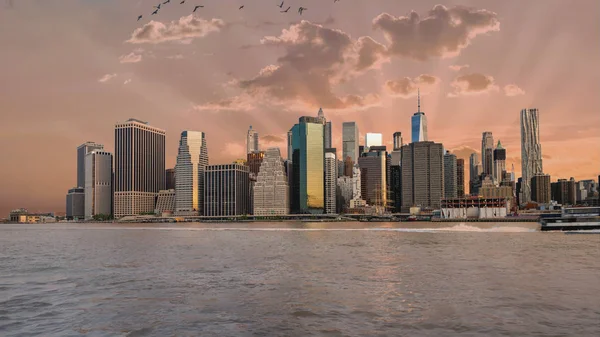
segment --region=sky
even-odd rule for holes
[[[114,151],[114,125],[134,117],[167,131],[166,167],[174,167],[180,133],[184,130],[206,131],[210,164],[226,163],[245,156],[245,135],[250,124],[261,134],[261,148],[277,146],[286,154],[285,135],[301,115],[316,115],[320,106],[333,125],[333,145],[341,152],[341,124],[346,121],[357,121],[362,138],[368,132],[380,132],[391,148],[393,132],[402,131],[405,142],[410,141],[410,117],[417,109],[416,91],[421,90],[421,109],[427,115],[429,138],[463,158],[480,151],[482,131],[491,131],[507,150],[507,167],[520,175],[520,142],[519,111],[524,108],[539,108],[544,172],[556,178],[597,179],[600,169],[600,0],[452,0],[339,0],[286,0],[280,10],[278,0],[185,0],[173,0],[151,15],[159,0],[0,0],[0,55],[0,217],[7,217],[10,209],[24,207],[32,211],[65,211],[65,192],[76,184],[76,147],[85,141],[103,143],[108,151]],[[206,6],[191,13],[196,3]],[[300,16],[298,6],[307,8]]]

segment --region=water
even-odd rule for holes
[[[298,223],[251,224],[125,225],[81,224],[23,225],[0,225],[0,336],[382,336],[600,336],[600,235],[570,235],[538,232],[536,224],[471,224],[375,223],[318,224]]]

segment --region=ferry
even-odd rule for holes
[[[600,207],[570,207],[568,208],[563,208],[559,216],[543,216],[540,218],[541,228],[542,231],[570,231],[593,230],[600,230]]]

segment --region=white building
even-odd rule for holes
[[[285,215],[289,214],[289,196],[288,179],[286,175],[284,162],[281,156],[279,148],[269,148],[265,153],[257,178],[253,188],[253,202],[254,206],[253,213],[255,216],[280,215]]]
[[[336,156],[335,149],[327,149],[325,155],[325,214],[336,214],[336,209],[337,203],[336,199],[337,189],[337,161]]]
[[[367,133],[365,136],[365,150],[363,151],[367,152],[367,149],[373,146],[383,146],[382,134],[380,133]]]
[[[259,135],[257,131],[252,128],[252,126],[250,126],[248,131],[247,134],[247,153],[251,153],[260,151],[259,146]]]
[[[543,174],[542,159],[542,154],[540,141],[539,124],[539,109],[523,109],[520,114],[521,136],[521,142],[522,178],[521,189],[522,197],[519,203],[524,204],[531,201],[531,179],[537,175]]]
[[[506,217],[510,207],[510,201],[505,198],[500,197],[496,198],[468,197],[470,198],[464,198],[442,199],[441,204],[441,218],[448,219],[464,219],[468,218],[485,219],[502,218]]]
[[[197,131],[182,131],[175,170],[175,180],[176,184],[175,193],[175,213],[179,215],[203,215],[204,195],[204,174],[205,168],[208,164],[208,154],[205,133]]]
[[[362,198],[361,187],[361,171],[359,166],[356,163],[353,167],[352,188],[352,198],[350,201],[350,208],[354,208],[363,207],[366,205],[366,201]]]
[[[99,150],[94,150],[87,153],[85,157],[85,198],[84,200],[85,218],[90,219],[97,215],[112,215],[113,190],[112,189],[112,178],[113,157],[111,153]]]

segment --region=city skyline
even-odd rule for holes
[[[515,165],[517,177],[521,176],[519,111],[531,108],[539,109],[540,140],[543,150],[544,172],[553,178],[597,178],[600,159],[600,118],[598,114],[600,84],[594,80],[600,73],[598,48],[600,4],[592,1],[570,4],[567,12],[562,1],[525,2],[417,1],[410,2],[374,1],[370,5],[356,4],[335,7],[307,0],[306,23],[299,23],[298,16],[266,16],[267,3],[249,6],[243,15],[226,10],[233,2],[225,0],[200,17],[205,20],[222,19],[227,26],[200,37],[174,38],[169,42],[129,43],[134,31],[150,21],[134,22],[139,10],[153,3],[146,0],[123,4],[112,0],[101,3],[43,3],[23,1],[0,10],[0,42],[12,52],[0,55],[5,81],[0,85],[5,99],[0,104],[7,130],[0,139],[0,149],[5,158],[1,165],[0,213],[20,206],[41,211],[64,210],[64,192],[76,184],[76,147],[89,140],[105,145],[105,150],[114,154],[114,125],[133,116],[166,131],[166,168],[174,168],[180,132],[189,129],[205,132],[210,145],[211,164],[229,163],[245,156],[245,133],[251,124],[262,134],[260,141],[264,148],[276,146],[285,152],[287,130],[302,116],[315,115],[321,105],[333,127],[332,144],[341,156],[342,122],[356,121],[361,142],[367,132],[383,134],[384,145],[392,148],[392,133],[399,131],[410,139],[410,118],[416,110],[416,89],[421,86],[422,110],[427,112],[429,140],[439,143],[463,160],[480,147],[482,131],[490,131],[506,150],[506,168]],[[493,12],[499,26],[480,27],[485,33],[476,33],[473,27],[464,27],[473,37],[466,38],[466,45],[456,46],[454,56],[432,44],[428,54],[412,54],[401,49],[371,69],[341,83],[330,77],[332,91],[341,95],[380,96],[377,104],[343,107],[319,93],[309,93],[291,85],[295,99],[267,96],[265,108],[245,100],[243,89],[223,88],[226,83],[239,80],[257,90],[257,74],[271,65],[289,69],[277,59],[291,56],[299,41],[283,41],[282,29],[294,31],[293,27],[326,31],[338,29],[356,45],[360,36],[369,36],[380,45],[393,49],[381,28],[372,30],[373,19],[383,20],[382,12],[401,18],[413,10],[422,18],[437,19],[429,11],[439,3],[452,10],[454,4],[474,6],[475,10]],[[169,27],[170,22],[188,17],[187,13],[166,10],[153,20]],[[221,100],[236,103],[228,110],[213,103]],[[573,63],[571,55],[563,50],[577,50],[578,62]],[[325,56],[310,48],[312,61]],[[48,32],[43,27],[56,24],[56,31]],[[271,47],[260,42],[270,36]],[[466,169],[465,184],[470,180]],[[245,62],[236,62],[241,55]]]

